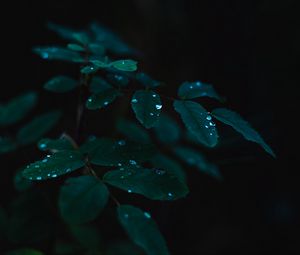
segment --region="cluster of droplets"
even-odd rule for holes
[[[205,128],[208,128],[206,129],[211,128],[213,131],[215,127],[215,123],[212,122],[212,118],[211,115],[207,115],[206,120],[209,121],[208,125],[205,125]],[[214,134],[211,132],[208,134],[211,136]]]

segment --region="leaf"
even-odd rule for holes
[[[52,46],[47,46],[43,47],[35,47],[33,50],[33,52],[40,56],[42,58],[46,60],[57,60],[71,62],[78,63],[82,63],[84,62],[84,58],[77,52],[71,51],[71,50],[60,47]]]
[[[93,66],[95,65],[90,65],[86,66],[83,66],[85,67],[81,68],[80,72],[83,74],[92,74],[96,73],[99,69],[100,68]]]
[[[190,101],[186,101],[176,100],[174,103],[174,108],[180,115],[185,125],[189,132],[190,132],[197,138],[199,142],[209,147],[213,147],[217,144],[218,140],[218,136],[217,131],[215,127],[215,123],[212,120],[212,118],[208,112],[199,104],[195,102]]]
[[[106,250],[106,255],[139,255],[143,254],[141,248],[132,243],[128,241],[118,241],[110,244]]]
[[[38,148],[42,151],[47,151],[56,152],[66,150],[73,150],[74,148],[73,144],[66,138],[62,137],[61,138],[55,139],[51,139],[47,138],[41,139],[38,143]]]
[[[17,141],[22,145],[26,145],[34,142],[41,138],[41,137],[52,129],[58,121],[61,116],[61,112],[57,111],[53,111],[38,116],[36,117],[30,122],[19,130],[17,134]]]
[[[176,176],[181,182],[186,183],[186,175],[184,171],[180,165],[174,160],[162,154],[158,154],[154,156],[151,161],[153,166],[157,168],[161,169],[170,173],[171,174]]]
[[[215,164],[209,162],[201,152],[192,149],[187,147],[182,146],[178,146],[174,148],[174,150],[175,154],[183,161],[187,163],[189,165],[194,166],[199,170],[204,173],[209,175],[219,180],[222,180],[222,176],[218,168]]]
[[[117,209],[118,214],[118,218],[120,223],[127,233],[129,237],[132,241],[143,249],[147,255],[168,255],[169,253],[166,243],[157,226],[154,220],[152,219],[150,214],[130,205],[122,205]]]
[[[188,192],[188,187],[175,176],[165,170],[159,169],[148,169],[140,167],[133,165],[129,166],[124,166],[117,170],[107,172],[104,176],[103,179],[105,182],[124,190],[130,193],[135,193],[140,194],[150,199],[157,200],[175,200],[186,196]]]
[[[71,91],[77,87],[78,86],[78,82],[70,77],[64,76],[60,75],[62,76],[58,76],[54,77],[47,82],[44,86],[44,90],[45,88],[46,90],[58,93],[63,93]]]
[[[17,145],[15,141],[12,138],[8,137],[0,137],[0,154],[8,153],[9,152],[13,151],[17,149]]]
[[[99,180],[92,176],[81,176],[67,179],[64,186],[61,188],[58,202],[61,215],[64,220],[69,223],[76,224],[83,223],[94,220],[104,208],[107,204],[108,198],[109,193],[105,185]]]
[[[102,166],[119,166],[125,164],[130,164],[134,165],[140,162],[145,161],[149,159],[155,154],[155,150],[152,145],[138,144],[131,142],[122,140],[116,141],[106,138],[97,138],[97,139],[90,141],[86,144],[82,146],[81,151],[88,153],[91,163]]]
[[[216,108],[212,113],[213,116],[217,119],[225,124],[229,125],[233,128],[238,132],[244,136],[244,138],[250,141],[257,143],[268,153],[275,158],[276,156],[272,149],[268,146],[260,135],[252,128],[248,122],[247,122],[237,113],[225,108]]]
[[[85,52],[85,48],[80,45],[76,44],[73,44],[71,43],[67,45],[67,47],[69,50],[81,52]]]
[[[156,123],[159,119],[162,107],[162,104],[159,95],[152,91],[146,90],[140,90],[135,92],[132,98],[131,103],[132,108],[137,118],[140,122],[141,124],[147,128],[149,128],[154,127]]]
[[[29,249],[25,248],[27,249],[21,249],[10,251],[5,253],[5,255],[42,255],[45,254],[40,251],[33,249]]]
[[[198,82],[185,82],[179,87],[178,92],[178,96],[183,99],[192,99],[200,97],[209,97],[222,101],[222,99],[217,93],[214,89],[212,85],[200,82],[201,81],[196,81]]]
[[[2,126],[6,126],[14,124],[24,118],[29,112],[36,104],[37,100],[37,94],[34,92],[27,92],[13,99],[5,105],[0,105],[0,127]]]
[[[137,62],[133,60],[127,59],[125,60],[120,60],[114,61],[110,63],[113,67],[121,71],[130,72],[136,71],[137,69]]]
[[[103,69],[110,67],[110,64],[107,63],[107,61],[93,60],[89,61],[98,69],[104,68]]]
[[[86,107],[91,110],[101,109],[101,108],[105,107],[109,104],[113,102],[117,97],[121,95],[121,93],[120,91],[113,88],[112,89],[108,89],[97,93],[89,97],[86,103]]]
[[[176,121],[169,116],[170,115],[162,114],[155,126],[154,129],[155,132],[158,139],[163,143],[167,144],[171,144],[176,142],[179,140],[181,132],[180,128]]]
[[[124,87],[128,85],[129,81],[129,79],[124,75],[118,73],[116,74],[109,74],[107,75],[107,79],[113,84],[117,86]]]
[[[23,177],[23,175],[22,171],[17,171],[14,178],[14,186],[17,191],[22,192],[27,190],[32,187],[33,183],[33,182]]]
[[[82,154],[76,151],[62,151],[56,153],[52,155],[48,155],[42,160],[31,164],[26,167],[23,171],[23,177],[24,177],[30,180],[44,180],[57,177],[71,172],[83,167],[85,164],[84,158],[83,158]]]
[[[88,45],[88,47],[91,53],[95,54],[97,56],[102,56],[104,55],[106,50],[105,51],[105,47],[102,47],[104,46],[98,43],[92,43]]]
[[[90,92],[95,93],[103,92],[103,91],[113,88],[108,82],[100,77],[96,76],[92,79],[90,86]]]
[[[124,119],[119,119],[116,126],[117,131],[122,134],[127,138],[130,140],[138,143],[149,144],[151,143],[151,140],[149,135],[146,130],[142,129],[144,128],[134,122]]]
[[[145,73],[141,72],[136,74],[136,78],[141,84],[147,88],[155,88],[161,85],[161,82],[157,81],[153,79],[148,75]]]

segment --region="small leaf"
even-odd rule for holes
[[[83,66],[85,67],[81,68],[80,72],[83,74],[91,74],[95,73],[100,69],[98,68],[93,65],[89,65],[87,66]]]
[[[24,177],[30,180],[44,180],[57,177],[62,175],[67,174],[80,168],[84,166],[85,162],[82,154],[76,151],[62,151],[56,153],[52,155],[48,155],[42,160],[31,164],[26,167],[23,171],[23,177]]]
[[[185,82],[179,87],[178,92],[178,96],[183,99],[192,99],[200,97],[209,97],[222,101],[221,97],[220,97],[214,89],[212,85],[200,82],[201,81],[196,81],[198,82]]]
[[[96,76],[92,79],[90,86],[90,91],[93,93],[97,93],[102,92],[109,89],[113,88],[108,82],[100,77]]]
[[[96,68],[100,69],[101,68],[106,68],[110,67],[110,64],[107,63],[99,60],[92,60],[90,61]]]
[[[37,94],[34,92],[28,92],[26,93],[21,95],[13,99],[5,105],[0,105],[0,127],[2,126],[6,126],[14,124],[24,118],[32,108],[36,105],[37,99]]]
[[[63,137],[62,138],[56,139],[51,139],[47,138],[41,139],[38,143],[38,148],[42,151],[49,151],[54,152],[66,150],[73,150],[74,148],[72,143],[67,139]]]
[[[111,65],[115,68],[121,71],[132,72],[137,70],[137,62],[133,60],[127,59],[129,60],[119,60],[111,62]]]
[[[76,44],[71,44],[73,43],[69,44],[68,43],[67,48],[73,51],[84,52],[85,50],[85,48],[80,45]]]
[[[5,255],[41,255],[45,254],[40,251],[32,249],[20,249],[11,251],[5,253]]]
[[[67,179],[64,186],[61,188],[58,202],[61,215],[64,220],[69,223],[76,224],[82,223],[94,220],[105,207],[108,200],[109,193],[105,185],[99,180],[92,176],[82,176],[78,177],[72,178]]]
[[[118,73],[116,74],[109,74],[107,75],[107,79],[113,84],[116,86],[124,87],[128,85],[129,81],[129,79],[124,75]]]
[[[147,88],[155,88],[161,85],[161,82],[157,81],[153,79],[148,75],[145,73],[141,72],[136,74],[136,78],[140,83]]]
[[[17,171],[16,175],[15,173],[14,182],[14,186],[16,190],[20,192],[25,191],[32,187],[33,183],[33,182],[23,177],[23,175],[22,171]]]
[[[105,174],[103,178],[104,181],[110,184],[126,191],[130,193],[135,193],[140,194],[150,199],[157,200],[175,200],[186,196],[188,192],[188,187],[182,182],[174,175],[167,171],[162,169],[149,169],[138,167],[134,165],[121,167],[119,170],[110,171]]]
[[[149,144],[151,143],[151,140],[149,135],[145,129],[143,129],[143,127],[139,125],[134,122],[125,119],[121,119],[117,122],[116,129],[117,129],[119,133],[123,134],[124,136],[130,140],[138,143]]]
[[[222,176],[217,166],[209,162],[201,152],[194,150],[193,149],[181,146],[179,146],[174,148],[174,151],[177,156],[182,160],[188,164],[195,167],[202,172],[211,176],[219,180],[222,180]]]
[[[61,47],[51,46],[46,46],[44,47],[35,47],[33,50],[33,52],[40,56],[42,58],[46,60],[57,60],[71,62],[78,63],[82,63],[84,62],[84,58],[77,52],[72,51]]]
[[[184,101],[176,100],[174,103],[175,110],[179,113],[185,125],[189,132],[190,132],[197,138],[199,142],[209,147],[213,147],[217,144],[218,140],[218,136],[217,131],[215,127],[215,123],[212,120],[212,118],[208,112],[199,104],[195,102],[189,101]]]
[[[91,52],[97,56],[103,56],[105,53],[105,47],[102,47],[104,46],[98,43],[92,43],[88,45],[88,47],[90,51]]]
[[[169,116],[170,115],[162,114],[155,126],[154,129],[155,132],[158,139],[163,143],[167,144],[171,144],[176,142],[179,140],[181,132],[180,128],[176,121]]]
[[[44,85],[44,89],[48,90],[49,91],[60,93],[68,92],[74,89],[78,86],[78,82],[73,79],[66,76],[58,76],[54,77],[50,80]]]
[[[0,137],[0,154],[8,153],[9,152],[13,151],[17,149],[17,145],[15,141],[12,138],[8,137]]]
[[[260,135],[252,128],[248,122],[247,122],[238,114],[237,113],[225,108],[218,108],[213,111],[212,114],[214,117],[225,124],[229,125],[244,136],[244,138],[250,141],[257,143],[262,146],[263,149],[268,153],[275,158],[276,156],[272,149],[268,146]]]
[[[22,128],[21,128],[17,134],[17,139],[20,144],[25,145],[32,143],[36,141],[53,128],[58,121],[62,114],[58,111],[53,111],[38,116],[36,117],[30,122]]]
[[[169,255],[169,252],[166,243],[157,226],[154,220],[153,220],[148,212],[144,212],[138,208],[134,207],[130,205],[121,205],[118,209],[118,219],[122,226],[125,230],[132,241],[143,249],[147,255]]]
[[[156,123],[159,119],[162,107],[162,104],[159,95],[152,91],[146,90],[140,90],[135,92],[132,98],[131,103],[132,108],[137,118],[140,122],[141,124],[147,128],[149,128],[154,127]]]
[[[105,107],[109,104],[113,102],[117,97],[121,95],[120,91],[113,88],[112,89],[108,89],[92,95],[93,96],[89,97],[86,103],[86,107],[91,110],[101,109],[101,108]]]
[[[136,164],[147,160],[151,158],[155,153],[154,147],[152,145],[138,144],[131,142],[122,140],[116,141],[106,138],[99,138],[94,140],[93,140],[82,146],[81,151],[87,151],[90,159],[90,163],[102,166],[119,166],[125,164]]]

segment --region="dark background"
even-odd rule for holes
[[[227,106],[237,111],[248,120],[263,136],[278,156],[275,161],[257,146],[240,140],[230,147],[222,147],[211,153],[211,159],[218,162],[224,177],[224,183],[219,183],[208,177],[188,169],[191,192],[187,199],[170,204],[165,208],[159,203],[152,203],[154,214],[173,254],[300,254],[299,225],[297,205],[299,199],[297,170],[299,166],[295,165],[297,137],[296,123],[298,115],[296,105],[299,95],[296,89],[300,83],[298,71],[300,37],[299,32],[300,19],[298,1],[294,0],[241,0],[141,0],[73,1],[63,0],[59,1],[13,1],[0,8],[8,16],[1,16],[1,102],[27,90],[33,89],[40,90],[41,98],[37,112],[41,112],[49,108],[60,108],[67,102],[65,110],[71,112],[76,101],[76,96],[48,96],[40,87],[47,79],[56,74],[75,73],[74,66],[57,63],[45,63],[31,52],[31,48],[36,45],[54,44],[63,42],[56,35],[45,28],[45,24],[49,21],[81,29],[93,20],[99,21],[116,32],[127,42],[145,54],[139,61],[139,67],[158,79],[166,82],[168,86],[163,93],[174,95],[179,84],[184,81],[199,80],[212,83],[220,94],[225,95],[228,101]],[[25,149],[20,155],[1,156],[1,200],[5,205],[14,194],[10,179],[15,168],[36,158],[36,152],[27,153]],[[65,128],[74,115],[62,121],[60,128]],[[144,207],[151,209],[146,200]]]

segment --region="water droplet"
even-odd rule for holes
[[[46,144],[41,144],[38,146],[42,149],[46,148],[47,147]]]
[[[122,176],[121,175],[120,179],[124,179],[126,177]]]
[[[91,97],[90,99],[89,97],[88,102],[92,102],[93,101]]]
[[[123,171],[124,169],[122,166],[119,170]]]
[[[193,89],[193,86],[192,85],[188,88]]]
[[[120,146],[124,146],[126,143],[126,141],[125,140],[122,140],[118,141],[118,143]]]
[[[132,193],[132,190],[130,189],[128,189],[128,193]]]
[[[151,113],[150,112],[150,116],[153,116],[155,114]]]
[[[206,126],[205,124],[205,128],[208,128],[207,124]]]
[[[36,176],[36,180],[42,180],[42,177],[38,176],[37,178]]]
[[[30,177],[29,176],[29,180],[32,180],[34,178]]]
[[[46,52],[42,52],[41,56],[42,56],[43,59],[47,59],[49,56],[50,55]]]
[[[214,134],[210,133],[208,134],[211,136]]]
[[[124,78],[123,77],[119,75],[116,75],[114,76],[116,80],[120,81]]]
[[[132,103],[137,103],[138,101],[138,100],[134,98],[134,99],[131,100]]]
[[[73,158],[75,156],[71,155],[70,154],[69,158]]]
[[[212,121],[212,117],[209,115],[205,118],[210,121],[211,119]]]
[[[158,95],[154,94],[153,93],[152,97],[156,97]]]
[[[118,163],[117,166],[122,166],[122,164],[120,163]]]
[[[45,163],[49,160],[46,158],[41,161],[44,163]]]
[[[53,178],[57,177],[57,174],[52,174],[51,178],[52,177]]]
[[[33,166],[36,168],[37,168],[41,167],[38,165]]]
[[[48,175],[47,173],[47,177],[50,177],[51,176],[50,172]]]
[[[159,169],[155,169],[155,173],[159,175],[161,175],[165,174],[166,171],[164,170]]]
[[[196,86],[199,86],[197,87],[201,86],[201,84],[198,80],[198,82],[196,82]]]
[[[71,168],[68,168],[65,170],[67,173],[71,171]]]
[[[157,110],[158,108],[158,110],[162,108],[162,105],[156,105],[157,106],[155,106]]]
[[[144,212],[144,216],[149,219],[151,218],[151,217],[150,213],[146,212]]]
[[[128,214],[124,214],[124,218],[129,218],[129,215]]]
[[[138,163],[134,160],[129,160],[129,163],[132,165],[136,165]]]
[[[48,154],[48,155],[45,156],[48,158],[50,158],[52,156]]]
[[[94,70],[94,66],[93,68],[91,65],[90,70]]]
[[[104,104],[104,106],[106,106],[110,103],[106,101],[102,104]]]
[[[170,191],[167,195],[169,196],[167,197],[173,197],[173,195]]]
[[[209,122],[210,127],[211,126],[215,126],[215,124],[211,122]]]

